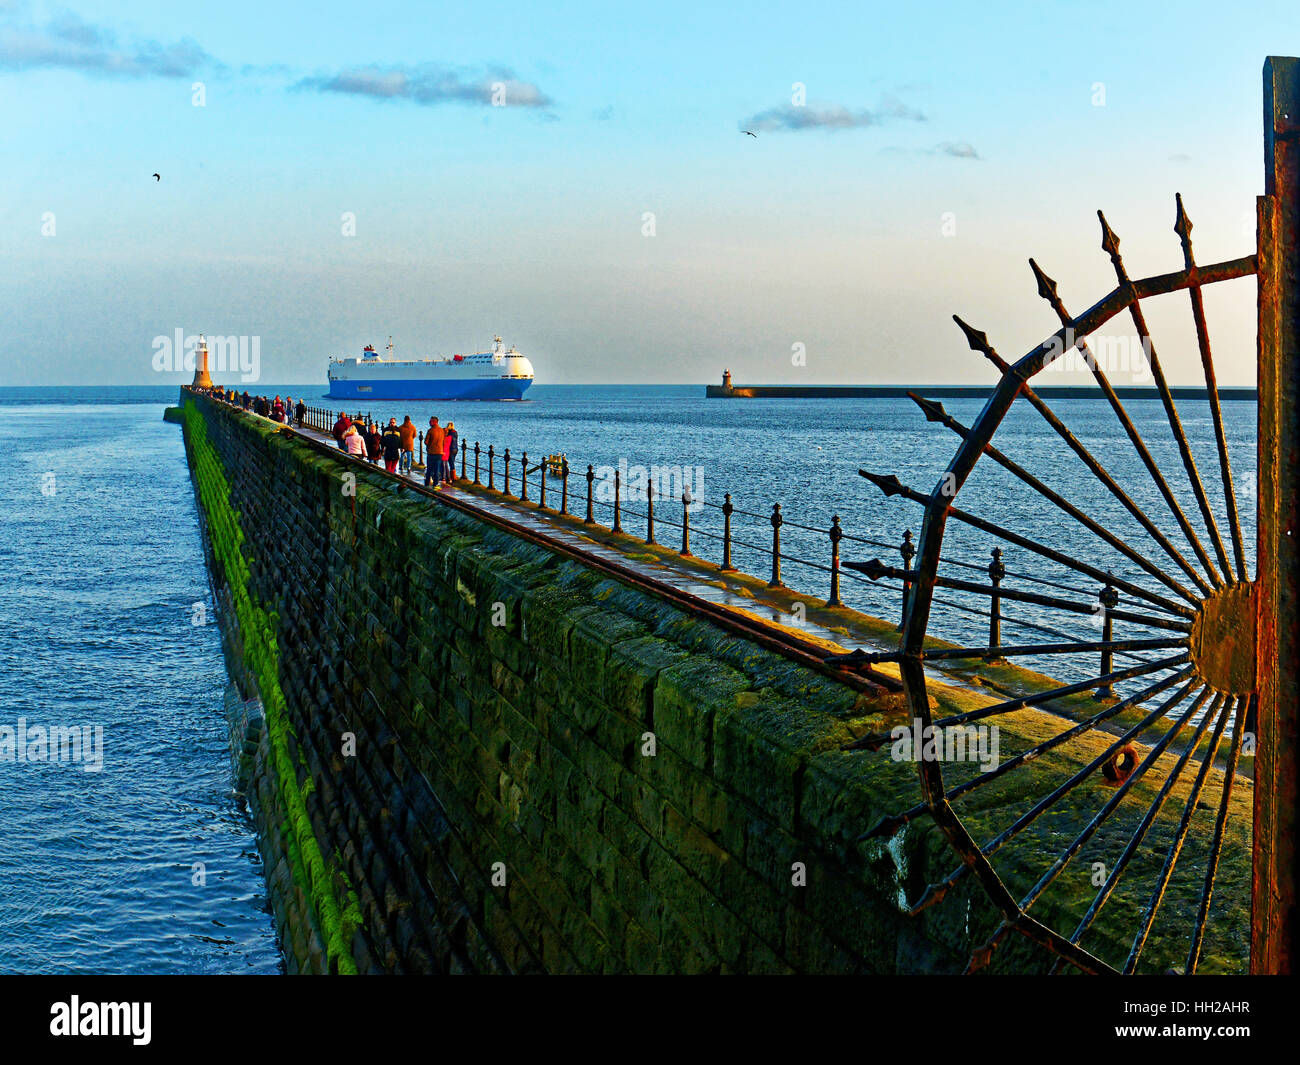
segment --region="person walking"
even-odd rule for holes
[[[382,437],[378,423],[367,422],[366,439],[368,455],[371,462],[377,464],[383,453]]]
[[[448,421],[446,428],[447,452],[447,467],[445,473],[445,481],[450,484],[456,480],[455,468],[459,441],[458,433],[455,428],[454,422]]]
[[[350,423],[342,438],[342,448],[350,455],[362,458],[366,458],[366,445],[362,435],[354,423]]]
[[[271,410],[272,418],[277,422],[283,423],[285,419],[285,406],[280,396],[276,395],[273,402]]]
[[[430,417],[429,427],[425,435],[426,461],[425,486],[437,491],[441,486],[445,463],[444,457],[446,445],[446,437],[445,430],[439,426],[437,417]]]
[[[417,433],[417,429],[408,414],[400,428],[401,448],[400,468],[402,473],[409,474],[412,470]]]
[[[391,417],[382,435],[383,456],[386,470],[390,473],[395,473],[401,456],[402,443],[400,434],[395,417]]]
[[[297,403],[295,409],[295,419],[298,427],[301,431],[304,422],[306,411],[305,403],[300,399]]]
[[[340,412],[338,418],[334,424],[332,430],[332,434],[338,445],[341,449],[346,449],[344,442],[345,435],[352,424],[345,412]]]

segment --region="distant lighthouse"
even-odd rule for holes
[[[731,380],[731,374],[729,369],[724,370],[722,385],[724,390],[730,391],[732,387]]]
[[[196,352],[196,368],[192,388],[210,388],[214,385],[209,374],[208,361],[208,348],[205,337],[201,333]]]

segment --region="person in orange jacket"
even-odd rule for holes
[[[426,462],[424,486],[439,490],[444,476],[446,441],[445,430],[440,426],[436,417],[431,417],[425,436]]]
[[[403,473],[410,473],[412,468],[417,434],[417,429],[408,414],[399,428],[399,433],[401,441],[401,456],[399,462],[399,470]]]

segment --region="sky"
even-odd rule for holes
[[[1252,253],[1255,197],[1263,191],[1261,67],[1266,56],[1300,54],[1300,9],[1293,3],[890,3],[420,4],[81,2],[0,6],[0,384],[161,384],[189,377],[158,368],[156,337],[200,334],[258,338],[261,380],[324,383],[327,359],[373,345],[413,357],[485,349],[497,333],[532,359],[539,383],[706,383],[729,367],[737,383],[989,383],[996,372],[967,346],[952,314],[983,330],[1006,358],[1022,356],[1058,326],[1026,263],[1031,255],[1057,282],[1068,310],[1078,314],[1116,285],[1095,212],[1103,208],[1134,278],[1181,268],[1173,194],[1183,194],[1200,263]],[[1254,383],[1254,282],[1247,278],[1206,292],[1220,383]],[[1185,294],[1152,301],[1151,334],[1171,382],[1197,384],[1200,372]]]

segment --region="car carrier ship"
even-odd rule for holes
[[[390,336],[386,356],[381,356],[368,344],[360,356],[331,358],[328,367],[329,399],[520,400],[535,378],[531,362],[512,347],[503,350],[501,336],[496,336],[493,351],[461,354],[418,360],[400,360],[393,357],[393,344]]]

